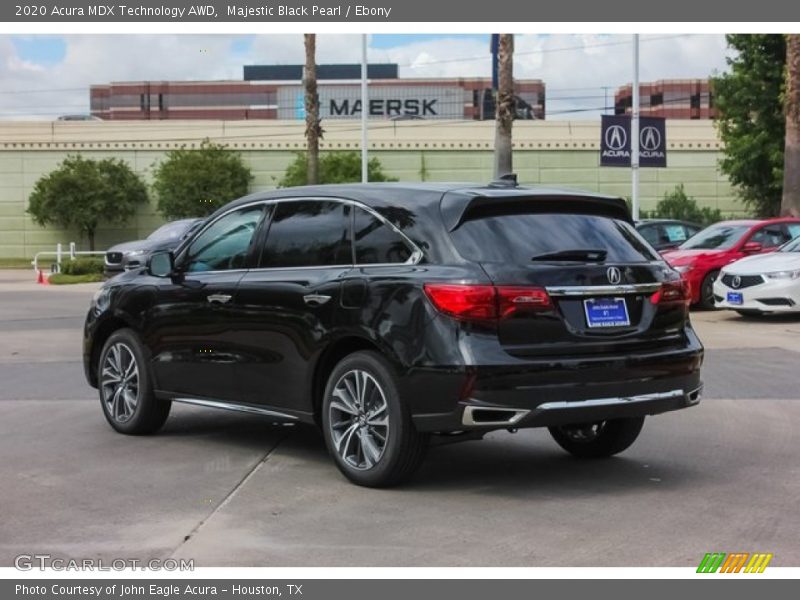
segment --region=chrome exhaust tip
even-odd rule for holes
[[[469,426],[510,426],[517,423],[529,414],[530,410],[503,408],[467,406],[464,410],[462,418],[462,424]]]

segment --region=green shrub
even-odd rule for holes
[[[354,151],[328,151],[320,154],[319,167],[319,183],[324,184],[351,183],[361,182],[361,153]],[[287,168],[283,176],[278,182],[279,188],[307,185],[306,163],[306,153],[298,152]],[[370,158],[368,162],[368,178],[370,182],[376,182],[397,181],[397,179],[389,176],[383,171],[383,166],[378,158]]]
[[[699,207],[695,199],[686,194],[683,184],[678,184],[673,191],[665,194],[663,199],[659,201],[654,211],[641,211],[640,218],[658,218],[682,220],[707,225],[722,220],[721,210],[708,207]]]
[[[79,275],[102,274],[104,271],[104,264],[102,259],[92,258],[78,258],[67,260],[61,264],[61,273],[65,275]]]

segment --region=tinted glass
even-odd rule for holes
[[[232,212],[220,218],[194,240],[189,248],[187,267],[187,271],[203,271],[236,269],[247,267],[246,260],[249,248],[263,211],[263,207],[257,206]]]
[[[267,240],[261,255],[260,267],[299,267],[341,265],[352,263],[351,246],[349,239],[349,207],[339,202],[325,201],[284,201],[277,205],[269,230]]]
[[[399,233],[371,214],[361,208],[355,208],[355,219],[354,238],[357,264],[396,263],[404,263],[411,257],[412,252],[407,243]]]
[[[660,236],[659,227],[654,225],[649,226],[645,226],[638,228],[639,233],[652,245],[657,245],[660,240]]]
[[[729,249],[736,245],[741,238],[749,229],[750,225],[713,225],[700,232],[688,240],[679,247],[682,249]]]
[[[528,262],[536,255],[569,250],[606,250],[606,260],[610,262],[642,262],[660,259],[630,225],[622,221],[601,216],[577,214],[539,213],[535,214],[507,214],[487,217],[465,222],[451,234],[459,253],[467,259],[485,262],[505,262],[519,264]]]

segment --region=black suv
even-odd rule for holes
[[[419,467],[429,442],[479,438],[491,430],[546,426],[561,447],[580,457],[609,456],[627,449],[639,434],[645,416],[691,406],[700,401],[703,348],[688,320],[688,293],[683,281],[636,232],[623,199],[571,191],[523,187],[504,181],[486,186],[443,184],[359,184],[294,188],[250,195],[221,208],[173,252],[154,253],[147,267],[125,273],[106,283],[95,295],[85,324],[84,359],[87,380],[98,389],[104,414],[114,430],[139,435],[160,429],[174,401],[265,415],[274,420],[318,424],[338,468],[357,485],[380,486],[398,482]]]

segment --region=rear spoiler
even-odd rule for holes
[[[515,194],[486,196],[482,195],[470,195],[455,193],[448,193],[443,196],[441,203],[441,211],[445,226],[450,233],[465,222],[473,219],[506,214],[535,213],[565,213],[594,215],[617,219],[634,224],[625,199],[615,197],[572,194]]]

